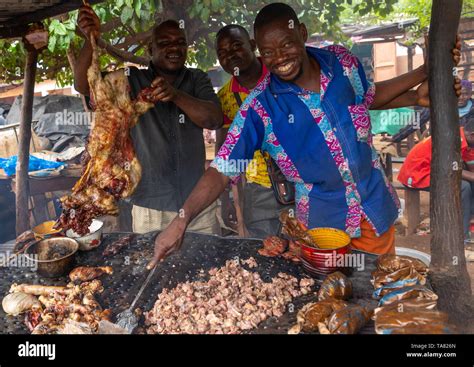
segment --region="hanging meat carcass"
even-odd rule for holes
[[[152,88],[144,88],[135,100],[130,100],[128,80],[124,70],[115,71],[102,76],[99,66],[99,54],[95,38],[91,37],[93,51],[92,62],[87,74],[91,94],[96,106],[87,147],[82,176],[73,187],[71,195],[63,196],[61,200],[63,211],[56,226],[66,229],[71,229],[81,235],[87,234],[89,226],[94,218],[104,215],[118,215],[118,209],[117,200],[128,197],[134,192],[140,180],[142,169],[136,156],[130,135],[130,129],[138,122],[139,116],[143,114],[154,105],[151,94]]]

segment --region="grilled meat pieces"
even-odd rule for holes
[[[104,257],[105,256],[109,256],[114,255],[120,252],[122,248],[128,246],[135,237],[134,233],[129,235],[127,235],[120,238],[116,241],[108,245],[103,252]]]
[[[289,241],[285,239],[281,238],[277,236],[269,236],[263,240],[263,248],[259,249],[258,252],[260,255],[268,257],[274,257],[281,256],[287,260],[295,262],[299,262],[301,261],[299,257],[300,253],[300,244],[296,241]]]
[[[269,236],[263,240],[263,245],[264,247],[258,250],[258,253],[263,256],[270,257],[275,257],[283,254],[288,246],[288,240],[281,238],[277,236]]]
[[[93,280],[99,277],[104,274],[111,274],[114,272],[110,266],[100,267],[93,267],[81,266],[74,269],[69,273],[69,277],[72,282],[84,282]]]
[[[214,268],[209,271],[210,278],[207,282],[199,281],[180,283],[175,288],[163,290],[151,311],[145,314],[146,318],[147,332],[151,334],[158,333],[173,334],[177,333],[200,334],[224,334],[239,333],[253,329],[269,317],[281,317],[285,311],[287,306],[294,298],[310,292],[315,280],[308,278],[299,280],[291,275],[280,273],[269,282],[264,282],[258,273],[251,272],[243,268],[239,260],[229,260],[222,268]],[[251,264],[256,261],[251,258]],[[247,260],[241,262],[248,264]]]
[[[85,282],[78,285],[71,283],[64,287],[35,285],[23,284],[19,285],[13,284],[10,290],[10,295],[15,295],[22,291],[25,295],[35,295],[39,296],[35,302],[41,307],[33,307],[25,314],[25,321],[26,325],[33,334],[49,334],[62,332],[66,324],[70,321],[81,323],[90,328],[93,332],[97,332],[99,324],[102,320],[109,320],[111,315],[111,310],[103,310],[95,298],[95,294],[103,292],[104,288],[99,280],[96,279],[89,282]]]

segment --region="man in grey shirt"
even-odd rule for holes
[[[124,70],[128,75],[131,97],[135,98],[140,90],[151,85],[155,89],[153,93],[160,102],[141,117],[139,123],[132,129],[131,133],[137,156],[143,167],[142,179],[131,199],[134,232],[142,233],[163,228],[178,214],[184,202],[204,172],[205,154],[203,135],[203,128],[214,130],[222,126],[223,118],[219,102],[207,74],[200,70],[185,67],[188,46],[185,33],[178,22],[170,19],[154,27],[150,49],[152,57],[148,69],[129,68]],[[80,10],[78,20],[78,28],[85,36],[86,40],[77,61],[74,72],[75,88],[84,95],[89,95],[89,87],[87,81],[87,70],[91,64],[92,50],[89,37],[99,37],[100,21],[90,6],[83,6]],[[215,202],[194,222],[190,230],[211,233],[219,233],[219,227],[216,217]]]

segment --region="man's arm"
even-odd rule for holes
[[[160,261],[175,251],[179,249],[182,243],[185,231],[190,222],[200,213],[216,200],[223,191],[229,182],[230,178],[220,173],[214,168],[210,167],[206,171],[197,184],[185,202],[182,209],[179,211],[178,215],[162,233],[156,238],[155,243],[154,257],[146,268],[151,269]]]
[[[428,107],[430,106],[429,95],[428,81],[426,80],[415,90],[410,90],[402,94],[384,105],[374,108],[373,105],[369,109],[377,109],[381,110],[388,109],[413,106]],[[458,98],[460,96],[462,87],[461,84],[461,80],[456,76],[454,84],[454,89]]]
[[[428,81],[426,80],[415,90],[409,90],[384,105],[374,108],[371,105],[370,109],[377,109],[381,110],[412,106],[429,107],[429,98]]]
[[[165,78],[161,77],[157,77],[152,83],[150,87],[154,88],[152,95],[154,99],[164,102],[173,102],[188,116],[191,121],[200,127],[212,130],[218,129],[223,123],[223,116],[221,107],[218,101],[214,101],[195,97],[188,94],[175,88],[165,79]],[[211,84],[209,87],[212,93],[213,93]]]
[[[214,102],[196,98],[178,89],[176,98],[173,101],[194,123],[202,128],[205,128],[211,130],[215,130],[221,127],[223,123],[223,117],[221,107],[220,105]]]
[[[375,96],[374,101],[371,106],[371,109],[377,109],[396,108],[394,107],[386,107],[389,102],[393,102],[398,97],[400,97],[406,93],[412,88],[426,80],[427,76],[424,69],[424,65],[403,75],[384,81],[375,83]],[[413,103],[411,99],[413,95],[409,94],[404,96],[399,100],[394,103],[394,106],[401,107],[408,106],[413,106],[413,104],[401,104],[404,103]]]
[[[252,160],[255,150],[260,149],[262,144],[264,133],[263,123],[257,113],[249,108],[249,103],[241,107],[240,111],[245,113],[238,113],[233,122],[234,139],[224,144],[225,148],[216,157],[210,167],[205,172],[185,202],[177,217],[169,225],[156,239],[153,260],[149,263],[148,268],[155,266],[159,261],[180,248],[186,228],[195,217],[218,198],[228,184],[231,178],[236,179],[246,170],[246,165]]]
[[[462,179],[470,182],[474,182],[474,172],[470,170],[463,170],[462,173]]]
[[[85,37],[85,42],[76,61],[76,63],[73,71],[74,75],[74,88],[80,93],[84,95],[90,95],[89,86],[87,78],[87,71],[91,64],[92,60],[92,46],[90,41],[90,37],[93,36],[98,38],[100,34],[100,21],[99,19],[93,10],[88,4],[80,7],[77,25],[80,31]]]
[[[81,50],[74,66],[74,87],[80,94],[88,96],[90,94],[88,81],[87,76],[87,71],[91,64],[92,58],[92,47],[90,41],[86,40]]]
[[[426,61],[423,65],[414,70],[395,78],[380,82],[375,83],[375,97],[370,109],[386,109],[413,106],[429,107],[429,102],[428,85],[427,80],[429,67]],[[461,39],[457,35],[455,46],[451,51],[453,58],[453,62],[456,67],[459,63],[461,58]],[[460,81],[456,77],[455,88],[456,93],[459,98],[461,88]],[[418,87],[416,91],[412,91],[411,89],[422,82],[421,87]],[[424,41],[427,43],[427,39]]]
[[[417,99],[417,94],[415,90],[409,90],[394,99],[386,104],[381,106],[377,106],[377,108],[373,108],[371,105],[371,110],[382,110],[398,108],[411,106],[415,106],[420,105],[417,103],[418,97]]]

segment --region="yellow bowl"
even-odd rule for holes
[[[351,241],[350,236],[345,232],[341,230],[333,228],[314,228],[307,231],[309,235],[319,248],[324,249],[337,249],[348,245]]]
[[[51,221],[47,221],[40,224],[34,227],[32,230],[36,239],[40,240],[52,237],[52,236],[61,232],[61,229],[53,229],[53,225],[57,222],[53,220]]]

